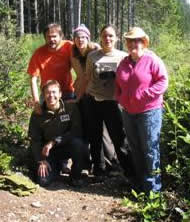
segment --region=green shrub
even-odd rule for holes
[[[1,92],[0,97],[0,143],[0,150],[14,157],[12,162],[15,170],[17,168],[16,165],[21,166],[22,164],[25,165],[26,158],[25,157],[27,154],[26,150],[28,145],[27,134],[28,123],[31,111],[31,96],[29,84],[29,75],[26,73],[28,61],[32,53],[29,51],[28,44],[29,40],[26,38],[18,39],[13,36],[8,39],[4,36],[0,34],[0,52],[2,56],[0,58],[0,88]]]
[[[9,155],[5,153],[3,153],[0,149],[0,174],[4,174],[10,172],[11,170],[11,165],[12,157]]]

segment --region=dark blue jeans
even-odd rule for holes
[[[123,110],[123,119],[127,135],[128,141],[132,149],[132,157],[135,169],[136,177],[137,181],[142,187],[145,192],[149,192],[150,190],[155,191],[160,191],[161,187],[160,164],[160,151],[159,144],[160,134],[162,123],[162,108],[158,109],[154,109],[143,113],[137,114],[130,114]]]
[[[50,184],[60,172],[60,161],[62,160],[72,158],[71,174],[70,176],[75,179],[79,179],[80,178],[82,169],[86,169],[88,164],[89,164],[89,154],[88,147],[84,144],[80,138],[73,137],[64,143],[54,147],[50,150],[50,153],[47,159],[46,159],[50,165],[52,169],[53,170],[49,172],[49,175],[44,178],[41,177],[37,175],[37,183],[41,186],[46,186]]]

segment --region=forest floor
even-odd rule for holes
[[[84,178],[86,184],[80,188],[72,187],[68,184],[69,178],[67,175],[60,175],[55,182],[46,188],[39,187],[35,193],[25,197],[18,197],[6,191],[0,191],[0,222],[63,222],[65,221],[72,222],[131,222],[138,221],[132,216],[127,214],[127,208],[122,207],[121,203],[124,196],[127,195],[128,187],[121,176],[113,177],[112,178],[108,177],[102,182],[97,182],[93,181],[93,177],[88,177]]]

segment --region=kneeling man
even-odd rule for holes
[[[60,171],[59,165],[61,160],[71,158],[72,162],[70,178],[71,184],[75,186],[81,185],[81,170],[87,166],[87,161],[89,160],[88,149],[81,140],[82,136],[82,132],[80,119],[80,115],[76,105],[73,103],[64,103],[61,99],[61,89],[59,83],[55,80],[50,80],[43,86],[42,90],[43,96],[45,101],[42,106],[42,114],[40,115],[33,112],[30,119],[29,128],[29,136],[31,139],[31,146],[37,168],[36,167],[37,182],[42,186],[46,186],[50,184],[55,177]]]

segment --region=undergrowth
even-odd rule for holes
[[[190,221],[190,187],[189,183],[190,179],[190,135],[189,131],[190,127],[190,67],[189,62],[190,58],[189,53],[188,44],[178,38],[174,41],[173,36],[166,33],[161,35],[157,46],[153,48],[156,53],[162,57],[167,66],[169,73],[169,87],[165,97],[165,102],[164,106],[165,110],[161,139],[161,153],[162,171],[163,191],[160,193],[151,193],[148,197],[142,193],[138,194],[133,191],[124,198],[122,204],[128,208],[132,209],[132,213],[141,221],[149,222],[158,221],[176,221]],[[33,37],[32,35],[26,36],[21,39],[17,39],[13,36],[7,39],[4,35],[0,35],[0,52],[2,56],[0,58],[0,88],[1,92],[0,97],[0,174],[10,170],[15,171],[28,172],[28,161],[29,163],[28,152],[29,142],[27,138],[28,121],[31,113],[31,96],[29,84],[29,78],[26,72],[29,59],[32,53],[37,46],[42,43],[42,37]]]

